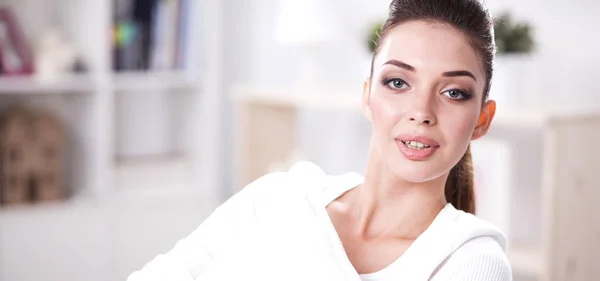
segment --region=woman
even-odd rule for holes
[[[493,226],[472,215],[475,211],[469,142],[487,133],[495,112],[495,102],[488,100],[494,52],[492,25],[488,12],[478,0],[393,0],[373,58],[370,77],[364,83],[362,106],[365,117],[372,123],[372,134],[368,166],[364,177],[353,173],[334,176],[325,174],[316,166],[307,162],[297,163],[289,172],[268,174],[251,183],[221,206],[189,236],[181,241],[169,252],[156,258],[139,271],[132,274],[130,280],[449,280],[475,280],[498,281],[512,280],[511,270],[504,253],[505,237]]]

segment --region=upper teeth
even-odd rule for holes
[[[427,148],[431,146],[415,141],[404,141],[404,144],[409,147],[412,148],[416,148],[418,149]]]

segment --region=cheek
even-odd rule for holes
[[[447,118],[443,118],[440,120],[451,120],[451,122],[447,122],[443,127],[446,131],[446,135],[451,136],[451,138],[456,145],[466,147],[470,141],[472,137],[473,132],[477,122],[478,112],[474,110],[463,110],[459,112],[454,112],[446,114]]]
[[[374,95],[370,101],[373,120],[373,126],[375,130],[379,135],[383,134],[388,135],[393,133],[393,128],[398,121],[400,114],[398,108],[393,106],[392,103],[376,95]]]

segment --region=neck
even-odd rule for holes
[[[375,151],[371,151],[363,185],[357,188],[349,200],[351,215],[355,223],[356,231],[365,237],[397,237],[405,239],[416,239],[431,223],[446,203],[444,190],[447,174],[427,182],[415,183],[405,181],[397,177],[382,160]]]

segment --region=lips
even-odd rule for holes
[[[397,141],[406,142],[414,142],[423,144],[427,146],[434,147],[439,146],[439,144],[434,140],[430,138],[423,136],[400,136],[396,138]]]
[[[431,147],[431,146],[422,143],[417,141],[400,141],[408,147],[414,149],[425,149]]]
[[[401,136],[396,139],[397,145],[400,151],[407,159],[417,161],[422,161],[427,159],[433,155],[437,150],[439,148],[439,144],[434,140],[430,138],[423,136]]]

